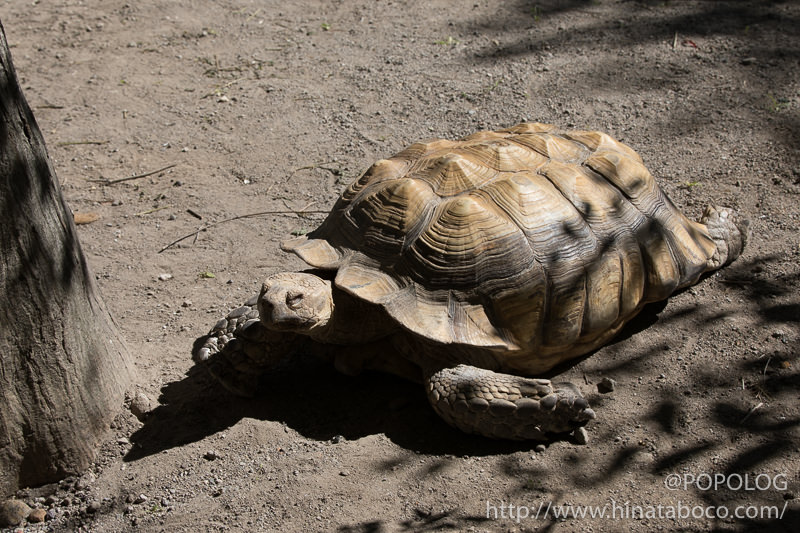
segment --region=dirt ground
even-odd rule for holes
[[[0,2],[0,12],[23,89],[43,132],[67,201],[74,212],[99,214],[99,220],[78,227],[83,249],[136,360],[139,392],[149,398],[151,411],[142,423],[126,410],[116,420],[91,472],[55,485],[20,491],[19,498],[53,511],[43,524],[26,524],[24,531],[341,531],[694,531],[800,531],[800,361],[798,355],[800,308],[800,4],[788,1],[584,1],[392,0],[364,1],[190,0],[16,0]],[[345,186],[373,161],[393,154],[414,141],[510,126],[524,120],[606,131],[636,149],[676,204],[694,218],[708,202],[736,207],[752,220],[752,241],[738,262],[658,306],[650,306],[617,340],[558,376],[579,384],[599,416],[587,426],[591,442],[505,443],[464,435],[447,426],[432,413],[419,386],[384,375],[342,376],[325,364],[302,356],[271,376],[261,396],[247,401],[228,394],[190,361],[191,345],[225,313],[250,297],[268,274],[302,267],[277,249],[282,239],[314,228],[324,216],[302,212],[328,209]],[[566,506],[596,506],[606,517],[557,517]],[[601,395],[596,385],[605,376],[617,381],[616,391]],[[157,171],[150,175],[111,184],[101,182]],[[203,227],[208,230],[164,248]],[[284,212],[231,220],[263,211]]]

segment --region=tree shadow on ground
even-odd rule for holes
[[[704,97],[716,99],[717,106],[722,97],[735,116],[741,113],[751,118],[747,122],[763,128],[776,142],[793,149],[800,135],[800,120],[796,112],[788,112],[795,95],[797,60],[800,56],[800,40],[796,31],[800,18],[789,1],[764,1],[746,0],[684,3],[676,2],[628,2],[630,8],[622,20],[598,3],[587,1],[525,0],[503,6],[494,17],[471,21],[462,28],[463,33],[492,37],[492,43],[478,50],[470,49],[466,63],[510,61],[525,57],[535,61],[554,54],[565,58],[572,54],[585,55],[600,47],[619,51],[603,60],[590,62],[584,71],[575,75],[579,82],[566,96],[578,96],[585,99],[604,95],[604,91],[629,95],[632,103],[645,94],[689,93],[698,81],[721,69],[731,69],[736,83],[721,85]],[[680,136],[700,128],[712,132],[720,129],[720,118],[713,111],[697,113],[697,107],[677,105],[657,120],[664,137]],[[534,92],[564,101],[564,83],[562,78],[545,75],[532,79]],[[648,62],[637,56],[637,46],[664,42],[664,55]],[[571,12],[593,13],[593,23],[576,27],[569,19]],[[721,46],[713,40],[720,36],[734,41],[734,46]],[[709,40],[707,45],[693,43],[700,38]],[[788,154],[797,164],[797,155]],[[734,122],[743,123],[743,119],[736,117]]]

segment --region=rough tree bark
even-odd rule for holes
[[[122,405],[125,391],[133,380],[133,367],[130,355],[99,295],[78,242],[72,217],[63,199],[39,129],[19,87],[2,24],[0,22],[0,498],[21,487],[48,483],[84,469],[91,463],[99,440]]]

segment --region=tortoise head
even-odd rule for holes
[[[261,322],[269,329],[277,331],[289,331],[314,336],[314,334],[324,330],[331,316],[333,305],[331,282],[312,274],[296,272],[273,274],[264,283],[257,303]]]

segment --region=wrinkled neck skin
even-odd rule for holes
[[[318,342],[342,345],[351,345],[368,343],[388,336],[398,331],[399,327],[394,322],[380,306],[363,301],[332,285],[331,292],[332,311],[324,325],[315,327],[313,331],[309,331],[309,335]]]

